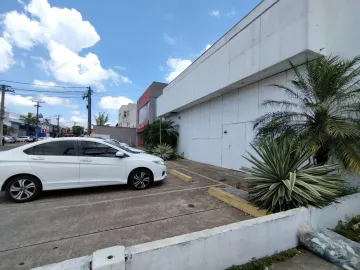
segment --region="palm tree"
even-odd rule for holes
[[[108,115],[103,112],[104,113],[99,112],[98,116],[95,115],[96,125],[101,126],[105,126],[105,125],[108,121]]]
[[[355,172],[360,173],[360,123],[359,119],[360,99],[360,56],[349,60],[331,56],[329,57],[321,57],[305,64],[305,72],[301,73],[297,67],[290,63],[295,73],[295,79],[291,81],[292,87],[276,84],[272,86],[282,90],[289,96],[288,100],[277,101],[273,100],[267,100],[263,102],[262,106],[278,106],[283,110],[267,113],[255,120],[254,127],[257,132],[257,139],[269,138],[292,139],[305,144],[313,150],[315,162],[320,165],[329,162],[336,162],[344,168]]]
[[[24,121],[24,124],[31,125],[36,125],[36,116],[32,113],[28,112],[27,115],[23,116],[20,116],[20,119]]]
[[[158,120],[148,125],[143,129],[142,136],[144,140],[145,144],[156,145],[160,144],[160,131],[161,133],[161,143],[163,144],[167,144],[173,147],[175,147],[176,146],[177,138],[179,134],[178,133],[175,129],[174,122],[171,120],[163,120],[160,125],[160,120]]]

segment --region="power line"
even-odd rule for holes
[[[67,91],[69,90],[63,91],[54,91],[33,89],[29,89],[15,88],[12,87],[11,89],[18,91],[32,92],[36,92],[51,93],[61,93],[59,94],[66,93],[83,93],[83,91]]]
[[[38,97],[50,97],[65,98],[63,99],[69,98],[73,98],[80,99],[83,97],[79,96],[63,96],[47,95],[38,95]],[[28,96],[23,94],[15,93],[8,93],[11,95],[16,95],[24,97],[30,97]]]
[[[48,85],[38,84],[23,82],[14,81],[6,80],[0,80],[0,81],[4,82],[20,84],[29,85],[44,87],[51,88],[73,88],[86,89],[87,87],[72,86],[68,86],[52,85],[54,86]]]

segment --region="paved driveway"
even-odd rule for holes
[[[148,190],[136,191],[124,186],[117,186],[46,192],[36,201],[23,204],[15,204],[7,201],[1,192],[0,197],[0,269],[27,269],[89,254],[98,249],[104,248],[115,245],[123,245],[128,246],[219,226],[251,218],[242,212],[230,207],[207,194],[208,187],[222,183],[220,171],[214,174],[210,166],[205,166],[201,172],[201,164],[185,161],[169,162],[168,168],[176,168],[193,177],[193,183],[185,183],[170,175],[163,183],[158,183]],[[223,176],[227,179],[237,179],[242,181],[241,175],[225,170]]]

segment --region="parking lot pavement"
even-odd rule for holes
[[[22,143],[19,142],[15,143],[5,143],[4,146],[1,146],[0,144],[0,151],[4,151],[8,150],[21,146],[22,146],[26,143]]]
[[[25,269],[57,262],[76,257],[87,255],[98,249],[116,245],[123,245],[127,246],[165,238],[228,224],[251,218],[242,212],[230,207],[207,194],[208,186],[220,185],[218,181],[204,175],[192,174],[193,182],[189,183],[183,182],[171,175],[162,183],[156,183],[150,190],[136,191],[124,186],[117,186],[45,192],[39,200],[23,204],[14,204],[4,199],[4,193],[0,194],[0,265],[0,269]],[[175,168],[181,163],[172,162],[168,168]]]

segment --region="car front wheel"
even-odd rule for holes
[[[144,189],[148,188],[151,184],[153,179],[151,178],[153,177],[151,171],[150,171],[147,169],[140,168],[133,171],[130,176],[129,182],[134,189]]]
[[[41,186],[40,181],[36,178],[32,176],[17,176],[12,179],[8,184],[6,188],[6,194],[9,199],[15,202],[19,203],[31,201],[37,198],[39,195],[41,191]]]

